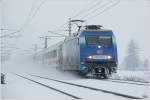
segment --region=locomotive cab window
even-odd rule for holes
[[[103,47],[111,47],[112,45],[112,36],[86,36],[86,42],[87,46],[93,45],[97,45],[95,46],[99,45]]]

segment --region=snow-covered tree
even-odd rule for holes
[[[128,45],[128,46],[125,59],[124,62],[124,68],[127,70],[137,70],[141,69],[140,66],[141,68],[142,61],[140,59],[140,55],[139,57],[140,51],[140,49],[137,44],[134,40],[131,40]]]
[[[149,67],[149,63],[148,59],[145,59],[143,63],[143,70],[144,70],[148,71]]]

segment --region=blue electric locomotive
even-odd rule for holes
[[[63,41],[52,47],[50,47],[39,55],[43,55],[41,56],[42,60],[44,58],[46,58],[48,62],[55,62],[59,65],[61,69],[66,70],[75,70],[79,72],[81,74],[85,76],[93,76],[106,78],[113,73],[115,73],[117,69],[117,62],[118,64],[117,55],[117,49],[115,37],[112,31],[111,30],[101,29],[103,28],[99,25],[86,25],[84,29],[80,30],[75,36],[69,36]],[[42,56],[46,56],[44,57],[42,57]],[[39,56],[38,59],[40,58]]]
[[[112,72],[116,72],[117,66],[117,50],[115,37],[112,31],[110,30],[108,30],[100,29],[101,26],[87,26],[86,30],[83,30],[80,34],[80,72],[85,75],[90,74],[98,76],[104,76],[102,77],[107,78]]]

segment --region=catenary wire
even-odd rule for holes
[[[112,0],[109,0],[108,2],[95,9],[94,9],[79,19],[82,19],[94,13],[99,10],[100,10],[105,7],[111,3],[112,3]]]
[[[91,10],[102,2],[102,0],[97,0],[99,1],[93,4],[95,5],[90,6],[93,1],[88,3],[85,7],[76,14],[70,18],[74,18],[81,15],[82,13],[86,13],[87,12],[90,10]],[[67,24],[68,24],[68,21],[58,27],[55,31],[58,31]],[[89,6],[91,7],[88,7]]]
[[[25,22],[25,23],[20,30],[24,30],[30,23],[35,17],[37,13],[41,7],[44,3],[44,1],[41,1],[41,2],[38,6],[33,14],[29,14],[32,15],[30,19]],[[31,11],[32,11],[33,7],[32,5]],[[32,12],[30,12],[30,13],[31,13]]]
[[[89,16],[91,17],[84,19],[87,20],[92,19],[100,15],[106,11],[109,10],[120,3],[120,0],[117,0],[116,2],[109,6],[104,9],[97,14],[96,14],[92,16]]]
[[[98,2],[95,2],[94,5],[93,5],[89,7],[87,6],[92,5],[90,4],[94,1],[88,3],[85,7],[76,14],[70,18],[76,18],[77,16],[81,16],[80,15],[89,11],[100,4],[101,2],[102,4],[102,0],[98,0]]]
[[[3,35],[0,37],[6,37],[16,33],[18,33],[25,30],[25,28],[27,28],[32,20],[33,20],[39,10],[44,3],[44,1],[41,1],[37,8],[36,7],[35,12],[33,12],[35,7],[35,5],[37,1],[35,0],[33,4],[29,13],[28,17],[31,17],[25,21],[22,27],[18,30],[14,32],[8,33],[8,34],[3,36]]]

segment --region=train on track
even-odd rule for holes
[[[35,56],[36,60],[38,60],[50,63],[55,63],[59,65],[61,69],[66,70],[71,70],[78,71],[81,75],[86,76],[94,76],[98,77],[109,78],[109,77],[112,73],[116,73],[117,69],[118,60],[117,53],[117,49],[116,40],[112,30],[105,29],[100,25],[85,25],[84,28],[77,32],[77,34],[73,36],[69,36],[67,37],[62,41],[58,43],[53,46],[49,47],[46,49],[44,49],[36,54]]]

